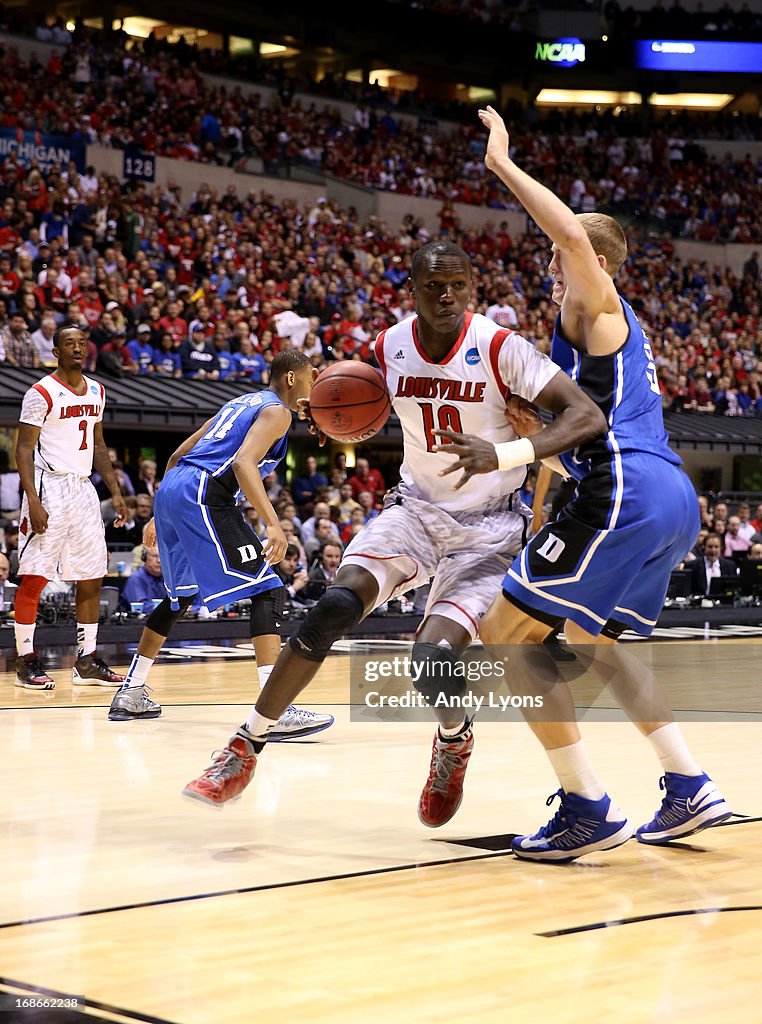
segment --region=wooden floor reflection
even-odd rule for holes
[[[619,850],[562,867],[521,863],[506,852],[512,834],[534,829],[548,818],[544,800],[557,787],[546,761],[523,723],[479,723],[462,807],[453,821],[437,832],[421,827],[414,811],[429,762],[432,727],[428,722],[378,722],[351,720],[347,657],[333,654],[306,695],[305,705],[337,715],[334,727],[312,739],[268,748],[243,799],[217,812],[181,798],[179,793],[245,716],[256,692],[254,664],[245,648],[224,658],[174,658],[156,665],[151,681],[165,709],[160,720],[113,724],[105,718],[112,691],[70,687],[67,659],[51,694],[36,694],[13,687],[11,672],[0,673],[3,778],[0,915],[0,1007],[35,988],[87,1000],[92,1014],[114,1020],[148,1019],[186,1024],[226,1022],[347,1022],[508,1021],[517,1015],[559,1023],[760,1021],[762,840],[760,676],[755,644],[717,643],[672,644],[661,658],[675,695],[689,714],[683,731],[701,763],[717,780],[738,816],[675,847],[650,849],[631,841]],[[590,722],[582,727],[598,769],[618,803],[638,822],[649,818],[660,800],[658,763],[634,729],[623,721]]]

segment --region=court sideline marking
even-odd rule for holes
[[[415,870],[445,865],[457,864],[490,859],[513,855],[509,849],[501,852],[450,858],[420,862],[332,875],[209,892],[93,909],[88,910],[0,923],[0,930],[127,911],[217,898],[233,895],[239,895],[337,881]]]

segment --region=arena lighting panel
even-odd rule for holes
[[[656,107],[666,107],[674,109],[691,109],[711,111],[719,110],[723,108],[734,99],[734,94],[696,93],[684,93],[664,94],[654,93],[649,95],[648,100],[649,105]]]
[[[672,40],[652,39],[635,41],[635,67],[646,70],[667,71],[753,73],[762,74],[762,42],[728,42],[697,40]]]
[[[537,106],[596,106],[623,105],[627,106],[638,105],[642,102],[641,96],[638,92],[597,90],[545,88],[540,91],[535,101]]]

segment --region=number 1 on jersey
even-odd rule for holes
[[[433,407],[431,403],[419,403],[422,413],[424,434],[426,441],[426,448],[428,452],[433,452],[435,446],[441,441],[434,434],[434,429],[454,431],[462,434],[463,430],[459,411],[456,407],[449,405],[443,405],[438,409],[437,418],[438,424],[435,428]]]

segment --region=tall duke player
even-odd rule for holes
[[[615,642],[626,627],[649,636],[663,605],[671,571],[694,543],[699,529],[698,503],[692,486],[667,442],[651,348],[632,310],[617,293],[613,279],[626,257],[626,238],[616,220],[596,213],[577,217],[553,193],[518,168],[508,156],[508,134],[502,119],[490,106],[479,114],[490,133],[485,162],[511,190],[553,243],[553,299],[561,308],[553,339],[552,358],[607,415],[607,434],[561,456],[557,469],[579,481],[575,496],[556,521],[540,530],[507,572],[501,593],[483,619],[480,635],[486,645],[516,644],[511,658],[512,678],[527,692],[544,693],[543,721],[526,711],[531,727],[544,746],[559,780],[560,809],[535,835],[516,837],[512,850],[520,858],[559,862],[620,845],[630,837],[634,828],[605,793],[581,741],[568,688],[560,680],[549,690],[538,681],[539,646],[553,627],[565,619],[564,634],[596,676],[609,684],[625,710],[650,742],[663,767],[664,801],[652,820],[636,830],[639,842],[659,845],[716,824],[732,813],[719,790],[692,758],[656,678]],[[467,473],[492,471],[498,461],[493,447],[475,438],[458,437],[460,459],[452,468],[465,468]],[[536,423],[531,442],[540,444],[544,431]],[[556,673],[550,658],[544,657],[545,671]]]
[[[261,480],[276,468],[285,455],[292,411],[297,411],[300,400],[308,398],[316,372],[303,352],[290,351],[279,354],[272,362],[270,389],[235,397],[178,448],[168,461],[167,472],[155,499],[155,523],[146,527],[145,543],[152,547],[157,540],[168,597],[151,613],[122,688],[116,692],[108,715],[111,720],[159,717],[162,708],[147,694],[146,677],[173,625],[199,594],[208,610],[247,597],[251,598],[251,632],[256,654],[260,687],[264,685],[281,649],[279,631],[284,592],[281,580],[271,566],[284,556],[288,544]],[[333,718],[289,706],[276,725],[276,740],[311,734],[332,725]],[[242,493],[266,525],[264,547],[235,504]]]

